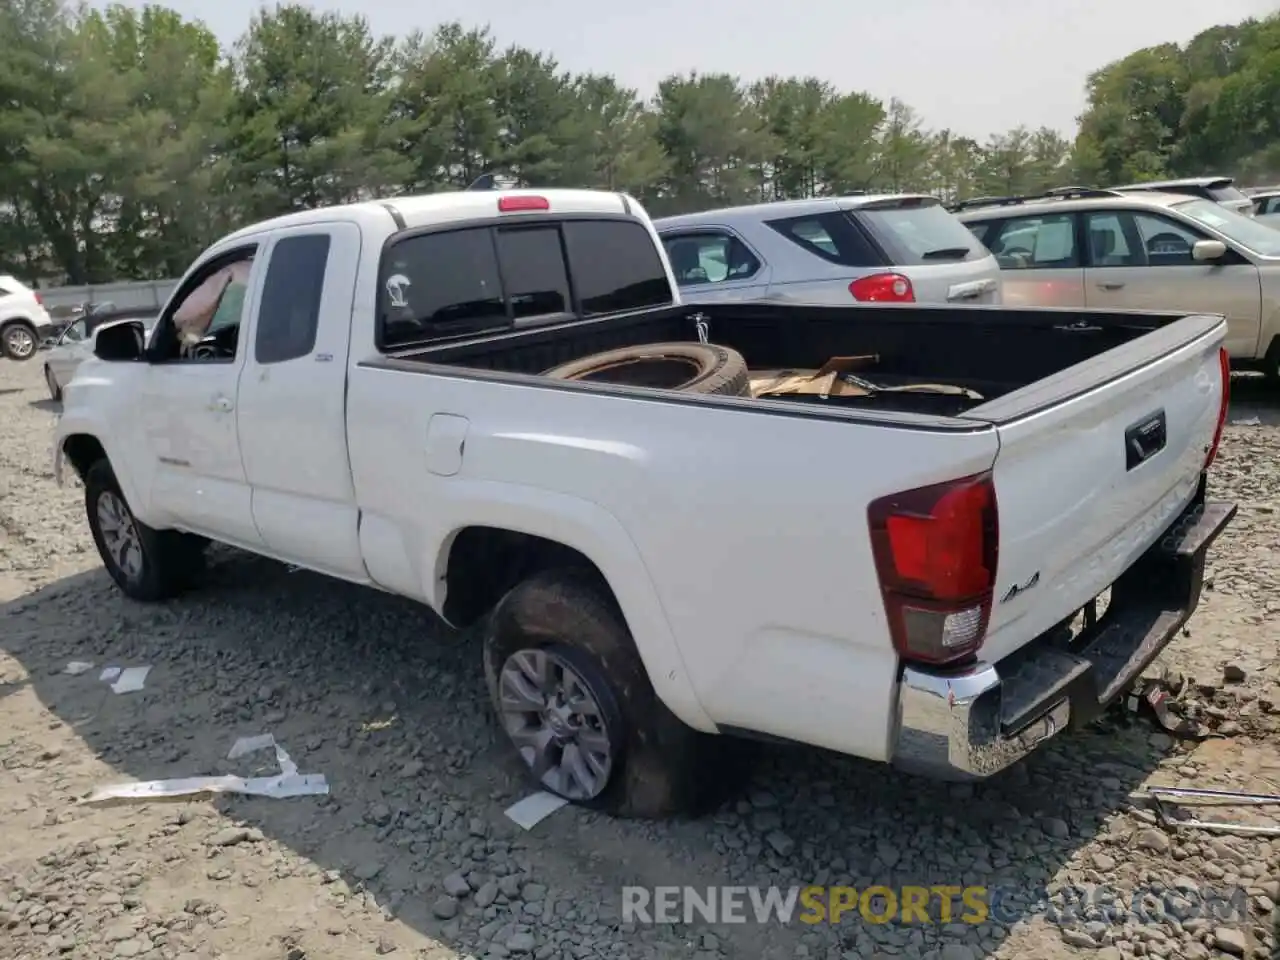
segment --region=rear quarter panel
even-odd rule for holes
[[[363,366],[352,371],[348,416],[351,455],[371,572],[412,567],[414,583],[394,586],[439,604],[448,545],[456,531],[471,524],[498,525],[559,539],[586,552],[612,582],[659,693],[682,719],[703,711],[716,723],[759,731],[876,759],[887,759],[898,660],[889,641],[869,544],[866,505],[881,495],[987,469],[996,457],[994,429],[950,433],[780,415],[757,408],[726,409],[660,399],[631,399],[568,388],[475,378],[442,369],[438,376]],[[434,412],[467,418],[465,454],[451,476],[431,474],[423,447]],[[680,680],[693,690],[697,705],[677,703]],[[659,656],[665,633],[675,640],[676,659]],[[645,592],[651,582],[655,613],[643,609]],[[626,536],[599,535],[615,526]]]

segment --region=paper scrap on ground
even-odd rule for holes
[[[524,829],[529,830],[555,811],[566,805],[568,801],[563,798],[541,790],[515,803],[505,811],[506,816]]]
[[[151,666],[140,666],[121,669],[111,688],[117,694],[136,692],[144,689],[145,680],[151,669]]]
[[[99,680],[110,683],[116,680],[122,672],[120,667],[108,666],[102,670]]]
[[[68,663],[64,670],[66,674],[77,676],[87,672],[93,668],[92,662],[73,661]]]
[[[1243,426],[1259,426],[1261,423],[1260,417],[1255,416],[1247,418],[1232,421],[1232,425]]]
[[[82,802],[91,803],[111,799],[162,799],[208,793],[231,793],[268,797],[280,799],[308,795],[328,795],[329,787],[323,774],[298,775],[296,765],[270,733],[236,740],[228,754],[228,759],[234,759],[272,747],[281,772],[277,775],[245,778],[233,775],[179,778],[117,785],[100,788]]]

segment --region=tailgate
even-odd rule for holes
[[[1195,495],[1218,421],[1223,388],[1219,352],[1226,330],[1221,318],[1192,316],[1148,334],[1025,390],[971,411],[970,416],[996,423],[1000,445],[994,469],[999,521],[999,556],[993,608],[983,656],[994,663],[1071,615],[1112,584],[1160,536]]]

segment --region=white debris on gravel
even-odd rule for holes
[[[167,960],[220,957],[337,960],[366,956],[610,960],[617,958],[927,958],[933,960],[1272,957],[1280,889],[1280,840],[1165,829],[1128,795],[1152,783],[1270,794],[1280,785],[1280,672],[1274,626],[1280,616],[1280,393],[1239,380],[1232,418],[1259,423],[1228,426],[1210,490],[1240,502],[1240,513],[1214,547],[1200,610],[1161,663],[1191,678],[1180,701],[1212,734],[1201,744],[1182,744],[1143,721],[1118,720],[1093,731],[1061,736],[1030,761],[983,785],[925,783],[877,766],[804,749],[768,749],[750,791],[698,822],[634,823],[568,810],[528,833],[503,813],[528,791],[492,722],[474,642],[445,633],[415,604],[224,550],[216,552],[207,587],[166,605],[144,606],[124,600],[101,569],[83,520],[83,491],[53,485],[48,453],[53,417],[38,362],[0,362],[0,681],[0,956]],[[629,925],[620,916],[622,886],[796,886],[985,886],[993,902],[986,916],[965,923],[959,906],[946,924],[935,904],[930,924],[867,924],[852,910],[841,923]],[[255,797],[88,806],[75,802],[100,783],[236,773],[219,747],[246,730],[271,730],[306,769],[325,771],[333,794],[284,804]],[[117,697],[62,671],[69,660],[155,665],[145,696]]]

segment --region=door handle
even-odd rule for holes
[[[214,397],[209,404],[209,410],[215,412],[229,412],[233,410],[234,406],[233,401],[228,397],[220,395]]]
[[[1126,283],[1113,281],[1111,282],[1101,282],[1097,284],[1098,288],[1105,291],[1113,291],[1123,289]]]

